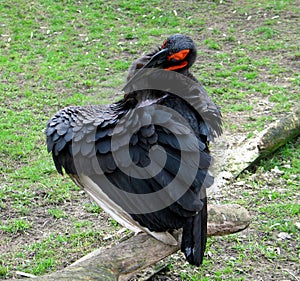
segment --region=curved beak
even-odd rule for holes
[[[163,63],[167,61],[168,51],[168,49],[162,49],[162,50],[158,52],[154,55],[153,56],[147,64],[146,64],[132,77],[123,88],[122,90],[125,92],[129,92],[133,90],[129,87],[135,83],[139,77],[141,77],[142,70],[149,68],[163,68]]]
[[[150,68],[157,67],[161,65],[167,60],[168,50],[167,48],[161,50],[153,56],[150,60],[142,69],[146,68]]]

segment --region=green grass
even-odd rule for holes
[[[208,38],[207,40],[206,38],[203,42],[204,44],[208,46],[208,48],[215,50],[220,50],[222,49],[220,45],[221,44],[217,42],[212,39]]]
[[[23,232],[31,228],[31,223],[26,220],[22,219],[11,219],[13,220],[9,220],[4,224],[0,223],[0,229],[4,232],[11,233],[15,234],[19,232]]]
[[[97,205],[95,204],[97,203],[92,202],[90,203],[85,204],[85,209],[87,212],[94,213],[101,213],[102,211],[102,209]]]
[[[113,220],[104,216],[101,209],[89,201],[71,181],[58,175],[51,158],[46,151],[44,132],[46,122],[58,110],[69,105],[104,104],[116,100],[126,77],[126,70],[132,61],[163,42],[168,35],[175,33],[184,33],[191,36],[198,45],[198,59],[193,71],[222,110],[226,129],[230,134],[241,133],[249,137],[277,118],[288,113],[299,103],[300,83],[298,64],[300,56],[296,29],[298,25],[296,19],[299,8],[294,1],[284,1],[262,0],[259,4],[249,1],[188,1],[184,2],[160,1],[35,1],[16,0],[0,2],[0,204],[0,278],[4,279],[15,276],[16,269],[38,275],[59,269],[95,248],[108,245],[104,238],[121,227]],[[209,239],[209,256],[201,269],[195,269],[175,260],[171,271],[178,280],[255,280],[256,269],[264,261],[267,265],[259,268],[266,273],[261,278],[266,279],[277,259],[283,263],[288,257],[293,264],[297,262],[297,249],[291,248],[300,240],[295,224],[299,219],[298,197],[299,191],[299,143],[290,143],[272,157],[259,163],[257,172],[243,175],[246,186],[232,197],[224,197],[222,203],[229,202],[240,203],[250,210],[255,218],[249,232]],[[277,240],[279,232],[288,232],[292,240]],[[260,100],[267,104],[268,111],[258,107]],[[278,175],[273,171],[276,166],[284,172]],[[290,278],[285,271],[279,278]]]
[[[48,214],[52,216],[53,216],[53,218],[59,219],[67,217],[67,216],[62,210],[55,208],[52,209],[51,207],[49,210],[48,208]]]

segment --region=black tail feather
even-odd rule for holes
[[[183,228],[182,241],[181,246],[181,250],[185,255],[188,262],[193,265],[199,266],[202,264],[205,250],[206,246],[207,234],[207,202],[206,198],[201,201],[204,203],[203,209],[194,216],[187,219],[186,223]]]

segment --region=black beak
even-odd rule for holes
[[[144,73],[143,70],[149,68],[153,68],[157,67],[158,68],[162,68],[163,63],[166,62],[168,53],[168,49],[162,49],[153,56],[148,63],[143,66],[127,83],[123,88],[122,90],[127,93],[131,91],[133,91],[131,87],[135,83],[137,82],[139,77],[141,77],[141,73],[145,74]]]
[[[153,68],[157,67],[161,65],[166,61],[168,53],[168,49],[162,49],[153,56],[150,60],[142,69],[147,68]]]

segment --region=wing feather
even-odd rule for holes
[[[120,107],[116,107],[118,112],[113,111],[114,106],[110,109],[102,109],[91,107],[69,107],[60,111],[48,122],[46,131],[48,151],[52,151],[53,159],[58,172],[62,174],[62,168],[71,176],[76,183],[85,188],[90,195],[107,211],[130,229],[141,229],[150,233],[151,231],[160,232],[183,227],[186,222],[186,218],[193,216],[203,209],[203,203],[200,197],[201,189],[212,185],[213,179],[208,170],[212,160],[206,145],[206,138],[202,139],[199,132],[193,132],[198,125],[196,114],[189,115],[191,128],[174,121],[174,116],[168,112],[161,111],[152,116],[147,110],[142,111],[141,117],[132,116],[132,112],[124,110],[120,112]],[[124,211],[133,206],[142,208],[146,205],[150,207],[153,202],[134,202],[128,197],[118,198],[119,194],[103,186],[103,176],[119,189],[133,194],[144,194],[156,192],[174,182],[179,186],[190,185],[184,194],[178,198],[178,190],[169,191],[166,196],[174,200],[168,205],[164,205],[167,198],[157,196],[156,200],[161,203],[164,208],[147,214],[139,213],[129,214]],[[192,156],[196,151],[200,153],[200,158],[197,162],[193,157],[183,160],[182,152]],[[189,107],[181,105],[173,106],[184,117]],[[197,143],[189,142],[189,136],[192,132],[197,136]],[[141,178],[134,177],[141,171],[135,167],[143,169],[147,177]],[[196,169],[195,179],[190,183],[189,178],[191,169]],[[154,177],[151,172],[150,165],[154,165],[159,171]],[[139,128],[143,117],[147,125]],[[123,157],[129,147],[129,159]],[[108,204],[106,196],[115,203]],[[162,153],[166,153],[166,161],[161,157]],[[110,144],[114,133],[114,145]],[[165,103],[170,106],[172,99]],[[132,132],[132,136],[127,136],[128,132]],[[181,173],[178,177],[179,166]],[[134,175],[133,171],[137,171]]]

